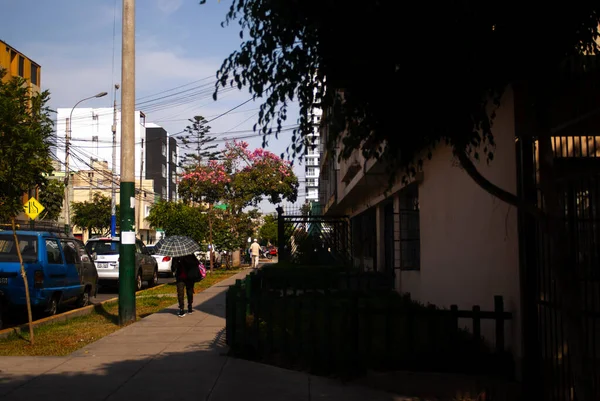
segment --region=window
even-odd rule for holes
[[[30,75],[31,83],[39,86],[38,74],[39,72],[39,66],[33,63],[31,63],[31,71]]]
[[[420,270],[420,210],[418,196],[418,184],[413,184],[405,188],[400,195],[400,236],[401,258],[401,270]]]
[[[65,256],[65,260],[67,264],[77,264],[81,263],[81,258],[79,253],[75,245],[72,241],[61,241],[63,247],[63,251]]]
[[[24,77],[24,69],[25,69],[24,65],[25,61],[23,56],[19,56],[18,74],[19,76]]]
[[[165,143],[163,143],[161,147],[161,151],[162,155],[166,157],[167,155],[167,147]]]
[[[161,194],[161,195],[163,199],[163,200],[167,200],[167,192],[166,187],[162,187]]]
[[[309,176],[314,176],[316,172],[316,169],[313,167],[308,167],[306,170],[306,175]]]
[[[172,151],[171,154],[171,163],[175,163],[176,165],[177,161],[177,156],[176,151]]]
[[[9,234],[4,234],[0,235],[0,262],[19,262],[19,258],[17,253],[12,232]],[[18,239],[22,257],[25,262],[33,262],[37,261],[37,244],[38,246],[37,237],[33,236],[18,235]]]
[[[146,205],[145,208],[145,217],[148,217],[150,213],[151,207],[152,206]]]
[[[167,171],[166,166],[164,163],[162,166],[162,177],[165,178],[166,178],[167,174]]]
[[[46,250],[48,262],[50,264],[63,264],[63,258],[60,250],[58,241],[53,239],[46,239]]]

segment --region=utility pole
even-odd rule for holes
[[[117,174],[116,169],[116,160],[117,156],[116,147],[117,142],[116,138],[117,124],[117,102],[116,98],[117,94],[117,90],[120,88],[119,84],[115,84],[114,89],[113,119],[112,130],[113,137],[112,160],[112,183],[111,188],[112,192],[111,211],[111,236],[114,237],[116,236],[116,184],[115,182]]]
[[[70,144],[71,130],[70,126],[71,122],[70,118],[66,118],[65,125],[66,129],[65,136],[65,175],[64,182],[65,186],[64,191],[64,199],[65,221],[65,230],[67,235],[70,235],[71,231],[70,220],[70,195],[69,191],[70,181],[70,167],[69,163],[70,157]]]
[[[144,140],[142,137],[141,142],[141,154],[140,152],[141,164],[140,170],[139,187],[138,213],[138,221],[136,225],[137,230],[141,239],[142,237],[141,229],[142,219],[142,208],[143,186],[143,180],[144,158]]]
[[[119,255],[120,259],[119,270],[119,322],[121,326],[136,320],[135,287],[135,247],[136,237],[134,229],[135,221],[135,85],[135,0],[123,0],[122,25],[122,59],[121,124],[120,203],[120,240]]]

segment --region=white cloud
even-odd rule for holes
[[[181,6],[183,2],[182,0],[157,0],[157,6],[159,10],[168,15],[173,13],[177,11]]]

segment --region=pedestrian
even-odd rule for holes
[[[176,257],[172,259],[172,269],[175,273],[177,293],[179,308],[178,316],[183,318],[186,314],[184,307],[184,291],[187,295],[187,306],[188,304],[187,314],[191,314],[193,311],[192,307],[194,291],[194,283],[201,280],[198,260],[195,255],[192,254],[180,257]]]
[[[252,257],[252,267],[257,269],[258,265],[260,252],[261,248],[257,241],[256,237],[250,248]]]

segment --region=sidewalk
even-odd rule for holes
[[[357,386],[346,386],[336,381],[229,357],[225,343],[225,292],[228,286],[248,273],[242,272],[196,295],[194,301],[195,312],[182,318],[176,316],[176,305],[149,316],[94,343],[66,357],[0,357],[0,399],[7,401],[43,400],[47,401],[76,399],[89,401],[145,400],[203,400],[218,401],[242,398],[246,401],[294,400],[399,401],[409,399]]]

